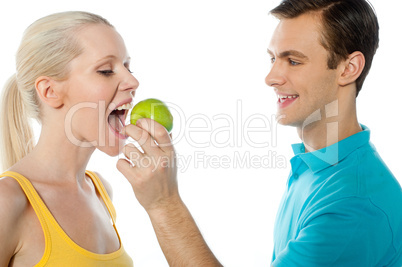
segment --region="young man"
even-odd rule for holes
[[[278,123],[295,127],[303,143],[292,146],[295,155],[291,160],[291,172],[288,179],[287,188],[278,211],[274,233],[273,266],[402,266],[402,193],[400,185],[381,159],[373,145],[369,142],[370,132],[367,127],[358,123],[356,112],[356,98],[368,73],[378,45],[378,24],[376,16],[369,4],[363,0],[286,0],[270,12],[280,20],[267,51],[271,56],[272,68],[265,81],[278,94]]]
[[[370,132],[368,128],[358,123],[356,112],[356,97],[360,91],[378,45],[378,21],[370,5],[364,0],[285,0],[270,13],[280,19],[267,52],[271,55],[272,68],[265,81],[278,95],[278,120],[281,124],[295,126],[303,143],[293,146],[295,155],[291,160],[291,171],[285,193],[277,215],[274,237],[273,267],[311,266],[389,266],[402,267],[402,191],[400,185],[384,164],[369,140]],[[148,212],[165,255],[171,266],[221,266],[209,249],[179,195],[177,189],[175,169],[150,166],[148,170],[140,166],[133,166],[121,159],[117,167],[129,179],[140,202]],[[170,159],[175,160],[169,137],[161,125],[151,129],[149,120],[142,120],[140,128],[132,125],[126,127],[126,133],[138,140],[147,132],[149,141],[143,144],[144,157],[158,157],[172,155]],[[152,138],[164,146],[159,150],[152,146]],[[128,158],[136,149],[128,146],[125,152]]]

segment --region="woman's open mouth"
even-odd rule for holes
[[[129,103],[125,103],[117,107],[109,114],[108,119],[108,123],[111,128],[115,133],[115,134],[119,134],[122,135],[120,133],[125,125],[125,121],[128,113],[130,109],[132,109],[133,104]]]

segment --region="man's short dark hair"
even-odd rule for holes
[[[335,69],[341,61],[346,59],[352,53],[356,51],[362,52],[365,57],[365,66],[360,76],[356,81],[357,96],[362,87],[364,81],[370,69],[374,55],[379,45],[379,26],[376,14],[371,4],[364,0],[283,0],[277,7],[269,12],[278,19],[286,19],[295,18],[303,14],[310,12],[317,12],[321,19],[322,25],[322,34],[321,43],[325,49],[329,52],[329,55],[327,64],[329,69]]]

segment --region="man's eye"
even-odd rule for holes
[[[96,72],[98,72],[98,73],[104,76],[110,76],[114,74],[113,70],[100,70]]]
[[[289,62],[292,66],[296,66],[300,64],[299,62],[294,61],[290,59],[289,58]]]
[[[270,60],[270,61],[272,65],[275,61],[275,58],[272,57]]]

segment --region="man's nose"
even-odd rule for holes
[[[266,84],[271,87],[276,87],[280,86],[284,84],[286,80],[283,72],[279,64],[280,63],[274,63],[272,64],[270,72],[268,74],[265,79]]]

